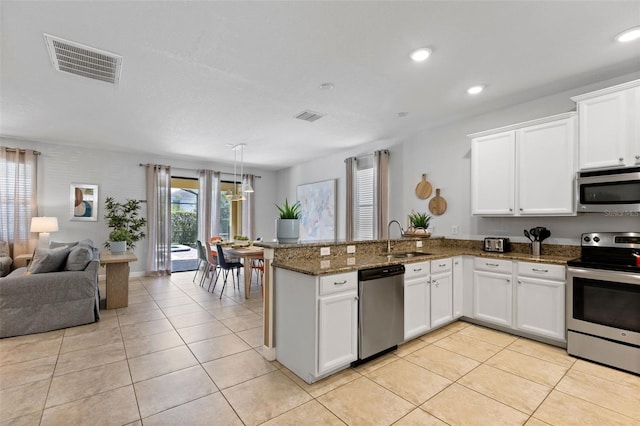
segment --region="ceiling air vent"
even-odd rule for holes
[[[322,118],[326,114],[323,114],[315,112],[308,110],[306,110],[296,115],[295,118],[306,121],[311,122],[317,121],[318,119]]]
[[[61,71],[117,85],[119,82],[123,58],[118,55],[49,35],[44,33],[44,36],[50,57],[55,69]]]

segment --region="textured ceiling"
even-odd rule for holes
[[[384,140],[394,144],[419,131],[487,111],[640,70],[640,40],[625,45],[614,42],[613,37],[624,29],[640,25],[640,1],[524,1],[504,2],[356,1],[215,2],[141,1],[1,1],[0,135],[37,141],[130,150],[232,163],[234,154],[225,144],[246,143],[245,163],[267,169],[277,169],[362,144]],[[42,34],[46,33],[123,56],[122,76],[118,87],[53,70]],[[408,52],[423,45],[433,48],[432,57],[423,64],[411,63]],[[293,116],[307,109],[327,115],[314,123],[297,120]],[[473,98],[464,90],[476,82],[488,85],[484,93]],[[336,85],[331,91],[318,89],[326,81]]]

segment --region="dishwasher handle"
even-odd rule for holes
[[[387,266],[368,269],[360,270],[358,272],[358,277],[359,281],[368,281],[388,277],[399,275],[403,275],[405,272],[405,267],[401,263],[396,265],[391,265]]]

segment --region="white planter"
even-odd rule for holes
[[[110,250],[111,254],[124,254],[126,251],[126,241],[119,241],[117,242],[110,242]]]
[[[297,243],[299,236],[299,219],[276,219],[277,227],[277,238],[279,243]]]

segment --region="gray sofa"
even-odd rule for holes
[[[79,243],[71,243],[71,247],[63,247],[48,251],[44,267],[42,260],[45,250],[37,251],[29,268],[19,268],[0,280],[0,338],[43,332],[95,322],[99,319],[99,304],[100,298],[98,286],[99,252],[89,240]]]

